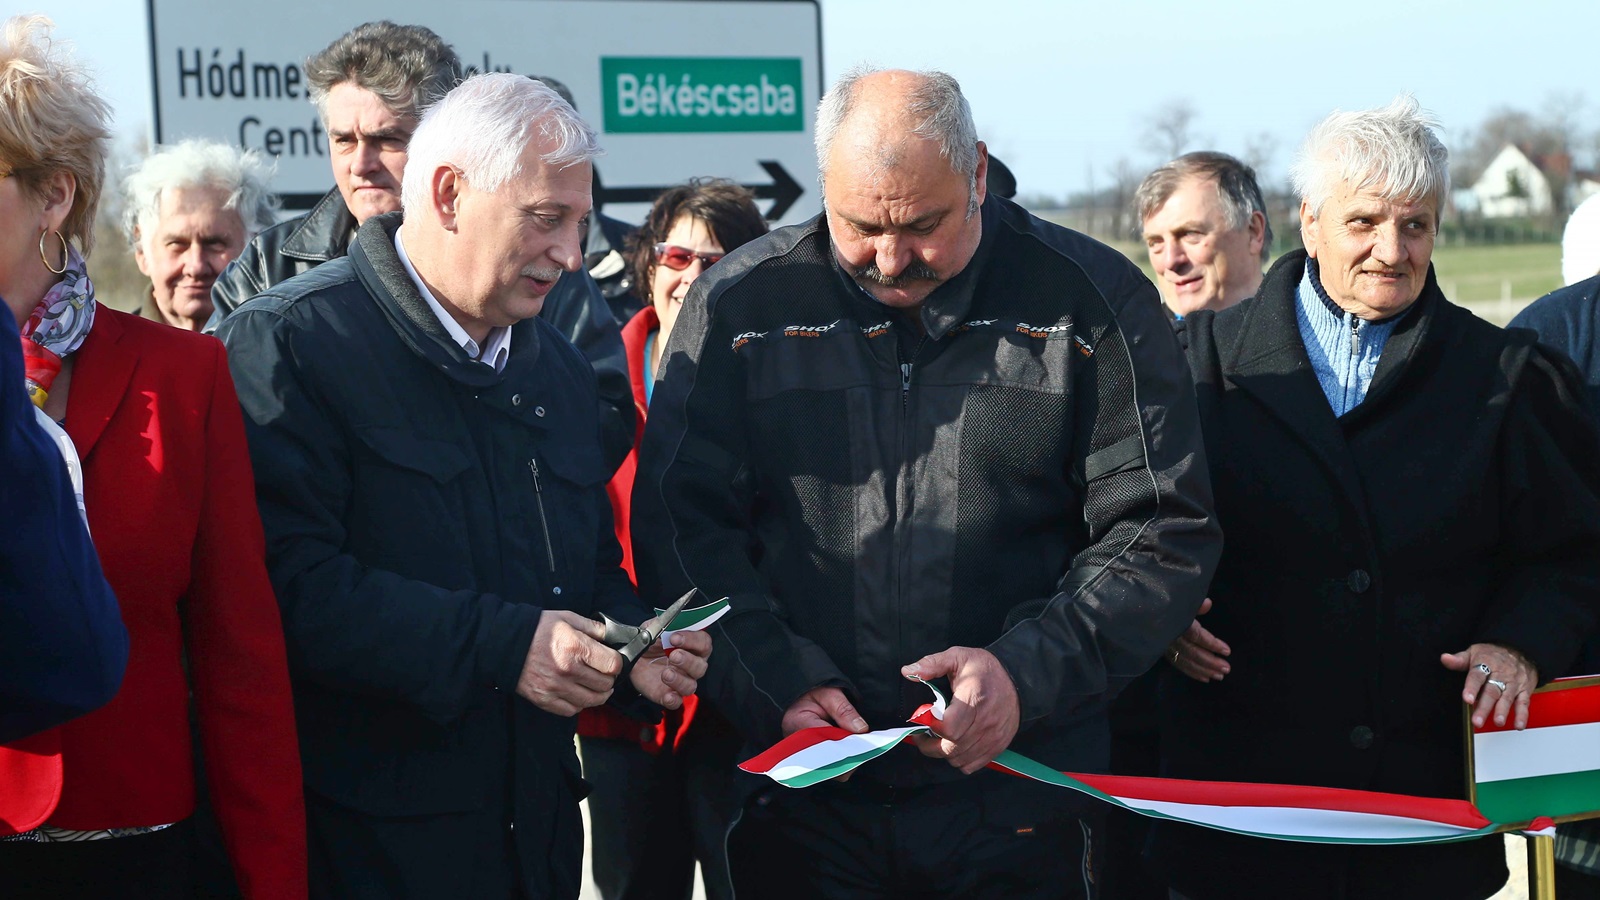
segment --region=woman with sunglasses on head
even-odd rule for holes
[[[731,806],[731,779],[739,742],[730,726],[694,696],[658,723],[639,722],[606,705],[580,713],[578,729],[586,777],[595,787],[589,798],[594,877],[604,900],[687,900],[692,894],[695,859],[700,860],[708,900],[730,897],[721,849]],[[767,226],[749,190],[722,179],[695,179],[662,193],[629,244],[634,288],[647,305],[624,325],[622,333],[639,417],[635,446],[608,486],[627,573],[635,577],[628,519],[638,440],[643,433],[651,391],[663,365],[672,328],[694,282],[727,253],[767,233]]]

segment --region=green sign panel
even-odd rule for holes
[[[609,133],[782,132],[804,131],[802,64],[800,58],[654,57],[601,57],[601,68],[604,102],[604,128]]]

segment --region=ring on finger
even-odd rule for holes
[[[1475,668],[1485,676],[1487,677],[1492,675],[1492,669],[1485,663],[1480,662]]]
[[[1171,663],[1175,665],[1177,664],[1180,656],[1181,651],[1177,649],[1173,649],[1171,657]]]
[[[1496,688],[1503,693],[1507,690],[1507,685],[1505,682],[1490,678],[1486,683]]]

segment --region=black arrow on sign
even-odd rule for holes
[[[742,185],[752,191],[757,199],[775,201],[764,216],[771,220],[779,220],[804,192],[804,188],[792,178],[781,164],[775,161],[758,161],[760,165],[773,180],[768,184]],[[658,196],[666,191],[669,187],[611,187],[602,185],[598,169],[594,175],[594,209],[598,211],[608,204],[631,203],[651,203]]]

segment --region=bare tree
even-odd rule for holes
[[[1110,227],[1108,236],[1113,240],[1121,241],[1134,239],[1134,230],[1138,224],[1134,222],[1135,216],[1132,206],[1135,193],[1142,177],[1134,168],[1126,157],[1120,157],[1107,173],[1112,180],[1106,196],[1109,209]]]
[[[1198,114],[1191,101],[1185,98],[1172,100],[1159,107],[1148,119],[1144,140],[1145,146],[1163,162],[1177,157],[1197,143],[1194,127]]]
[[[1255,170],[1258,182],[1264,189],[1269,181],[1268,172],[1280,145],[1278,137],[1269,132],[1263,131],[1246,140],[1240,159]]]

